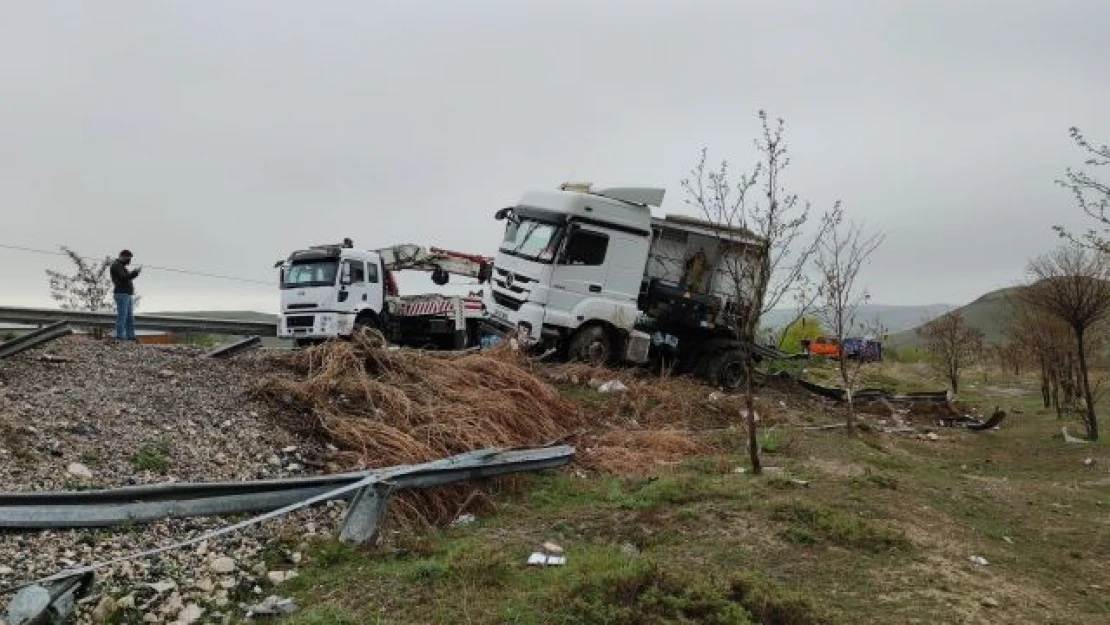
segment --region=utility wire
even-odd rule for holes
[[[191,270],[150,265],[143,265],[144,269],[151,269],[180,274],[201,277],[270,286],[274,286],[272,282],[254,279],[195,271]],[[69,257],[63,252],[59,252],[5,244],[0,244],[0,249],[4,249],[52,256]],[[84,260],[95,262],[103,259],[88,257],[78,256]]]

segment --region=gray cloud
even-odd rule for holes
[[[138,262],[270,280],[272,262],[293,247],[351,236],[368,247],[411,241],[492,254],[501,235],[489,214],[530,187],[551,187],[569,178],[666,185],[666,212],[684,211],[679,184],[702,145],[740,165],[751,161],[759,107],[786,118],[793,156],[790,186],[822,208],[840,197],[849,213],[889,235],[866,277],[877,301],[888,303],[962,302],[1020,278],[1026,259],[1053,246],[1052,223],[1083,224],[1069,198],[1052,180],[1081,158],[1066,136],[1071,124],[1109,142],[1106,28],[1110,6],[1103,2],[663,2],[270,2],[198,2],[4,3],[0,15],[0,243],[46,248],[66,243],[90,255],[135,249]],[[141,279],[147,309],[274,307],[278,296],[269,287],[150,272]],[[47,305],[43,257],[0,249],[4,302]]]

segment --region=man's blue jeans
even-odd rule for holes
[[[117,313],[115,331],[115,338],[119,340],[135,340],[133,310],[133,295],[124,293],[115,293],[114,296]]]

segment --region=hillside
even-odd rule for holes
[[[990,292],[964,306],[954,309],[961,313],[970,324],[982,330],[988,343],[998,342],[1003,338],[1008,316],[1007,299],[1014,294],[1016,287],[1011,287]],[[916,347],[920,345],[920,340],[916,333],[916,326],[897,333],[890,332],[887,343],[891,346],[904,347]]]
[[[949,304],[909,305],[904,306],[892,305],[869,304],[861,307],[859,318],[868,322],[878,319],[888,333],[892,334],[902,332],[914,328],[951,310],[955,307]],[[761,320],[761,325],[766,328],[781,328],[795,319],[796,311],[792,309],[774,309],[765,314]]]

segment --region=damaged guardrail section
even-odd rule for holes
[[[0,359],[6,358],[43,344],[71,334],[72,330],[66,321],[60,321],[38,329],[0,344]]]
[[[509,473],[554,468],[567,464],[576,452],[572,446],[560,445],[537,448],[510,450],[487,449],[462,454],[431,462],[334,475],[238,483],[233,482],[164,484],[95,491],[0,494],[0,529],[33,529],[75,527],[97,527],[150,522],[163,519],[266,511],[261,515],[177,543],[65,571],[14,587],[0,590],[0,594],[19,591],[7,609],[8,622],[13,625],[60,622],[71,612],[75,597],[91,584],[91,575],[100,568],[197,544],[322,502],[353,498],[342,523],[340,539],[350,543],[365,543],[373,538],[392,494],[401,490],[431,488],[473,479],[489,478]]]

